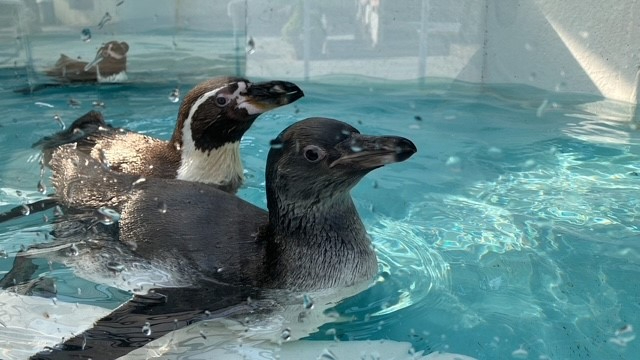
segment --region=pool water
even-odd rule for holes
[[[639,241],[640,135],[628,117],[630,105],[579,94],[550,93],[523,86],[479,87],[471,84],[431,81],[421,84],[406,82],[384,82],[363,78],[325,78],[312,83],[299,82],[307,97],[260,117],[241,142],[246,171],[246,184],[238,196],[266,208],[263,171],[270,140],[293,121],[312,116],[333,117],[350,123],[364,133],[401,135],[414,141],[419,152],[407,161],[372,172],[351,192],[378,251],[381,273],[376,286],[340,304],[336,310],[350,321],[326,324],[309,339],[368,340],[386,339],[411,342],[414,351],[447,351],[483,359],[632,359],[640,353],[639,340],[635,340],[635,329],[640,326],[640,246]],[[30,148],[35,141],[60,129],[56,114],[67,124],[94,107],[115,125],[167,139],[172,133],[179,104],[168,99],[174,87],[167,84],[81,86],[44,90],[31,95],[16,94],[6,81],[0,99],[5,112],[0,122],[0,211],[44,197],[36,188],[40,178],[38,150]],[[57,278],[58,302],[85,303],[112,309],[128,299],[130,295],[107,284],[95,284],[76,277],[71,270],[56,264],[43,264],[41,273]],[[0,276],[9,270],[17,250],[47,240],[48,225],[39,213],[0,225]],[[182,86],[183,95],[194,84]]]

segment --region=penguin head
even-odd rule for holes
[[[309,118],[296,123],[287,128],[273,141],[268,157],[266,169],[268,202],[304,203],[310,201],[322,201],[321,197],[328,197],[348,193],[368,172],[385,165],[406,160],[417,151],[416,146],[408,139],[396,136],[373,136],[361,134],[356,128],[338,120],[323,118]]]
[[[177,148],[191,147],[198,151],[207,152],[221,147],[226,144],[238,142],[259,115],[269,110],[291,103],[304,96],[302,90],[293,83],[282,81],[271,81],[259,83],[253,83],[246,79],[234,77],[219,77],[199,84],[186,95],[180,107],[176,129],[173,136],[172,141]]]

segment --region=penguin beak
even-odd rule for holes
[[[354,133],[350,138],[337,145],[336,148],[341,154],[339,158],[331,162],[329,168],[340,167],[358,170],[372,170],[390,163],[401,162],[407,159],[417,152],[416,146],[409,140],[405,138],[396,136],[371,136]]]
[[[257,114],[285,105],[289,104],[299,99],[304,96],[303,92],[298,86],[293,83],[284,81],[268,81],[270,82],[257,83],[251,84],[246,91],[245,99],[238,107],[246,108],[250,113]]]

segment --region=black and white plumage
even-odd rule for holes
[[[356,129],[340,121],[322,118],[309,118],[288,127],[274,140],[268,157],[266,172],[268,212],[206,184],[167,179],[147,178],[109,172],[99,163],[86,159],[86,155],[70,147],[63,147],[55,151],[51,165],[54,171],[54,184],[60,201],[69,207],[90,209],[106,205],[121,212],[117,239],[139,260],[161,266],[181,279],[185,286],[158,288],[148,295],[139,295],[82,335],[69,340],[60,349],[40,354],[35,358],[63,358],[72,354],[94,358],[107,349],[122,355],[167,332],[201,319],[204,312],[226,311],[231,304],[242,305],[247,296],[259,299],[265,290],[309,291],[354,286],[371,281],[377,271],[376,255],[349,194],[350,190],[370,171],[388,164],[405,160],[416,152],[416,146],[408,139],[392,136],[369,136],[360,134]],[[135,342],[123,334],[138,331],[147,321],[152,331],[149,339]],[[166,212],[158,212],[158,203],[166,205]]]

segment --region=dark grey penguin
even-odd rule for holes
[[[33,358],[65,358],[70,355],[97,358],[106,351],[113,357],[121,356],[169,332],[203,318],[206,310],[209,315],[246,300],[247,296],[259,297],[255,289],[282,289],[305,291],[350,286],[370,281],[377,272],[376,256],[350,195],[350,190],[370,171],[388,164],[406,160],[417,151],[415,145],[403,137],[362,135],[352,126],[336,120],[321,118],[310,118],[291,125],[274,140],[268,156],[266,170],[267,212],[239,198],[205,184],[175,180],[139,177],[105,171],[101,165],[83,158],[83,154],[69,147],[58,148],[53,158],[54,182],[59,200],[67,206],[91,209],[106,205],[120,212],[119,241],[144,261],[162,266],[185,281],[186,286],[154,289],[146,295],[135,295],[134,299],[96,323],[93,328],[69,340],[53,351],[40,354]],[[150,337],[136,336],[145,323],[149,323]],[[167,211],[158,211],[160,202]]]
[[[171,139],[166,141],[120,128],[112,128],[98,111],[91,111],[74,121],[68,129],[39,140],[33,145],[43,149],[45,163],[49,163],[52,151],[61,144],[76,143],[77,149],[104,163],[113,171],[149,177],[174,178],[212,184],[228,192],[235,193],[244,181],[244,171],[240,156],[240,139],[260,114],[295,101],[304,96],[302,90],[295,84],[283,81],[273,81],[253,83],[246,79],[233,77],[217,77],[198,84],[185,97],[179,109],[176,126]],[[24,215],[26,207],[32,213],[50,208],[57,204],[53,199],[45,199],[34,203],[16,207],[0,215],[0,223]]]

